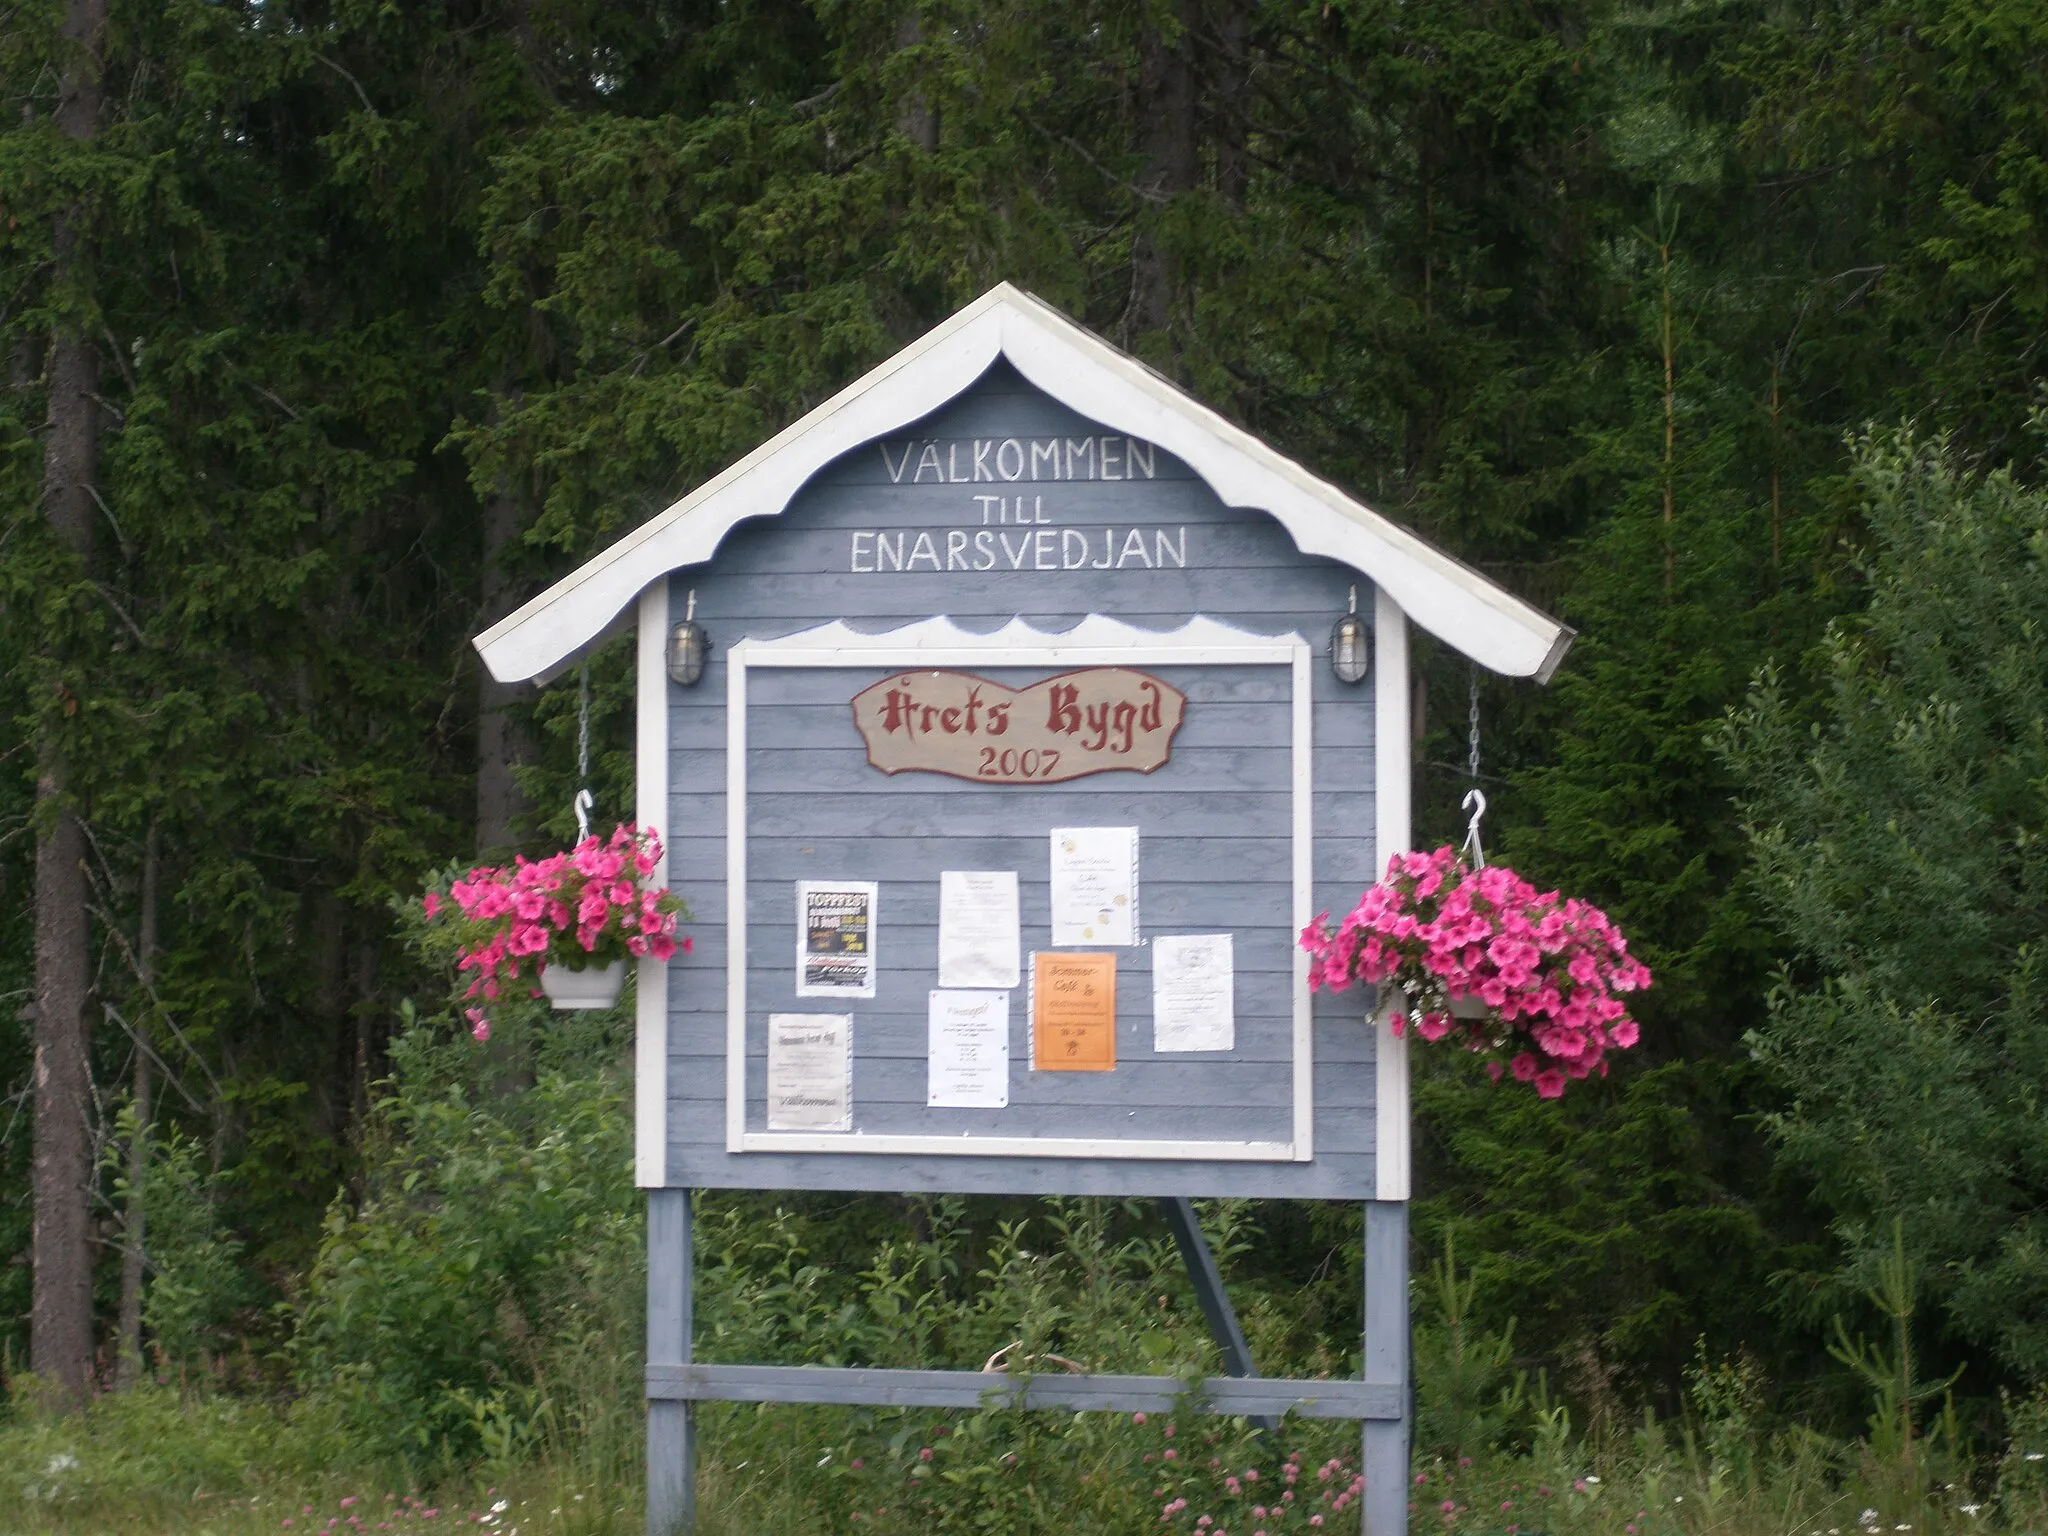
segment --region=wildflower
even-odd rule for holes
[[[933,1449],[929,1446],[925,1446],[920,1449],[919,1454],[919,1460],[923,1463],[928,1463],[932,1461],[933,1457]]]
[[[1458,1460],[1458,1464],[1461,1469],[1471,1467],[1473,1463],[1470,1457],[1461,1456]]]
[[[1142,1411],[1138,1411],[1133,1414],[1133,1423],[1137,1425],[1142,1426],[1147,1423],[1147,1415]]]
[[[1980,1503],[1969,1503],[1958,1506],[1965,1515],[1974,1518],[1982,1507]]]
[[[1266,1507],[1262,1505],[1254,1506],[1253,1513],[1254,1519],[1263,1520],[1266,1518],[1268,1512]]]
[[[1447,1499],[1442,1502],[1440,1506],[1440,1511],[1447,1515],[1452,1513],[1455,1508],[1454,1501]]]
[[[2037,1462],[2043,1460],[2045,1453],[2035,1452],[2033,1453],[2024,1453],[2023,1459],[2028,1462]]]
[[[1309,1526],[1313,1528],[1320,1528],[1324,1523],[1322,1514],[1318,1513],[1310,1516],[1308,1522]]]
[[[1163,1453],[1163,1459],[1168,1462],[1172,1462],[1177,1460],[1177,1451],[1172,1448],[1168,1448]]]
[[[1581,1478],[1574,1481],[1574,1488],[1576,1492],[1583,1493],[1588,1490],[1588,1479]]]
[[[1501,1512],[1507,1512],[1513,1507],[1512,1500],[1503,1500],[1498,1507]]]
[[[358,1501],[357,1496],[346,1496],[339,1501],[339,1508],[346,1509],[353,1507]]]
[[[293,1519],[288,1516],[283,1518],[281,1523],[283,1528],[289,1529],[293,1527],[294,1523]]]

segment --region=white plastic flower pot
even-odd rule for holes
[[[600,1009],[615,1005],[622,991],[626,969],[625,960],[617,960],[604,967],[576,970],[560,964],[550,964],[541,969],[540,980],[542,988],[556,1010]]]

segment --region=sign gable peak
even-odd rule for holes
[[[1034,295],[1005,282],[998,285],[480,635],[475,643],[489,671],[502,682],[547,678],[629,618],[639,591],[674,570],[710,561],[729,530],[745,518],[779,515],[817,471],[851,450],[920,421],[973,386],[1000,358],[1043,393],[1094,421],[1164,449],[1187,464],[1227,505],[1267,512],[1285,527],[1300,550],[1348,564],[1382,588],[1415,623],[1493,672],[1547,680],[1573,639],[1568,628],[1275,450]]]

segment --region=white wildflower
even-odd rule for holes
[[[1961,1510],[1966,1516],[1975,1517],[1982,1507],[1981,1503],[1969,1503],[1959,1506]]]
[[[1591,1485],[1596,1485],[1600,1484],[1601,1480],[1598,1476],[1588,1474],[1583,1481]]]
[[[2028,1462],[2038,1462],[2044,1459],[2044,1455],[2048,1455],[2048,1453],[2033,1452],[2035,1453],[2024,1453],[2023,1459]]]

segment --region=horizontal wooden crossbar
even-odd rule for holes
[[[646,1374],[646,1395],[650,1400],[833,1404],[973,1409],[985,1406],[1128,1412],[1187,1411],[1245,1417],[1294,1413],[1307,1418],[1394,1420],[1401,1417],[1403,1392],[1398,1385],[1342,1379],[1207,1378],[1194,1389],[1177,1377],[1049,1373],[1020,1378],[995,1372],[703,1364],[649,1364]]]

